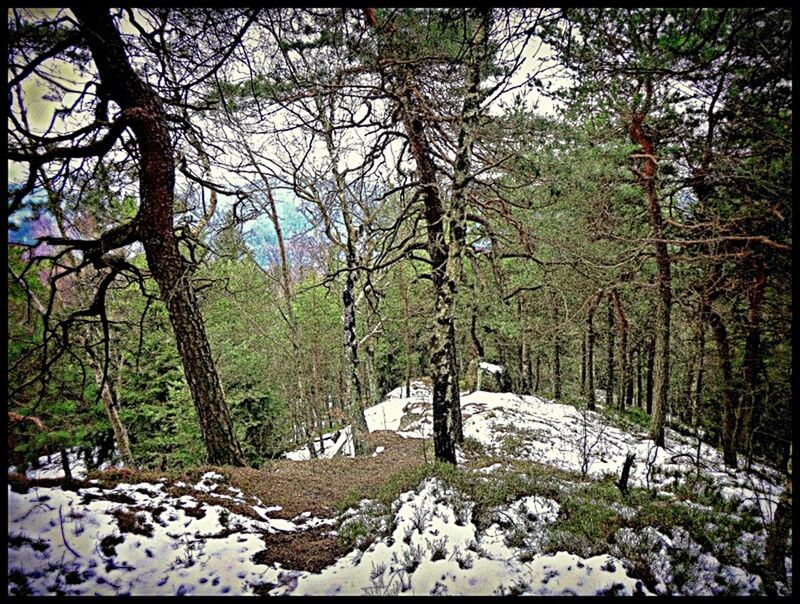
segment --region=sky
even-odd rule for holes
[[[38,76],[27,77],[22,90],[27,111],[27,120],[33,132],[55,134],[66,132],[81,126],[76,122],[82,117],[79,112],[75,117],[63,119],[53,113],[57,107],[69,106],[77,100],[88,79],[88,74],[79,72],[73,65],[61,60],[51,60],[46,62],[48,74],[73,91],[56,100],[44,81]],[[265,252],[275,241],[274,228],[265,215],[245,224],[246,240],[252,245],[258,259],[266,259]],[[297,199],[283,194],[279,204],[279,213],[286,236],[290,238],[311,226],[299,209]],[[540,113],[552,113],[555,109],[553,102],[527,87],[521,87],[496,98],[490,107],[490,114],[499,114],[505,105],[510,105],[514,95],[521,92],[529,109],[536,105]],[[525,49],[525,59],[520,69],[512,76],[511,85],[515,87],[521,84],[532,71],[540,68],[550,57],[550,50],[534,38]],[[31,211],[22,208],[10,222],[21,230],[9,234],[9,241],[22,239],[28,242],[46,226],[46,217],[30,222]],[[9,183],[20,183],[27,175],[27,168],[16,162],[8,161]],[[360,153],[349,154],[345,151],[340,158],[340,168],[361,162]],[[44,14],[52,18],[60,9],[29,9],[25,12],[34,18]],[[120,26],[124,33],[136,34],[125,13]],[[218,214],[231,207],[232,201],[221,196]],[[15,99],[12,109],[19,116],[19,109]],[[282,151],[273,147],[273,156],[278,157]]]

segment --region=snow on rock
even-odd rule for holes
[[[398,387],[387,394],[384,401],[365,410],[365,416],[369,431],[386,430],[398,431],[401,426],[401,419],[408,414],[423,414],[430,405],[432,393],[429,387],[420,381],[413,381],[411,385],[410,397],[405,386]]]
[[[321,447],[317,437],[311,443],[315,450],[318,458],[330,459],[339,455],[343,455],[352,457],[354,454],[354,447],[352,437],[352,429],[349,425],[341,429],[331,433],[323,434],[323,442]],[[311,454],[307,446],[284,454],[284,457],[295,461],[302,460],[307,460],[311,458]]]
[[[506,369],[502,366],[490,363],[483,361],[479,362],[479,368],[492,374],[502,374]]]
[[[297,595],[503,595],[524,593],[556,595],[567,594],[593,595],[611,592],[620,594],[645,593],[641,583],[626,574],[620,562],[609,556],[598,556],[586,559],[562,551],[553,555],[537,554],[525,563],[516,556],[484,546],[473,522],[467,522],[459,506],[460,496],[435,479],[428,479],[421,486],[419,492],[411,491],[400,496],[394,518],[394,531],[390,536],[374,543],[365,551],[355,550],[319,573],[299,576],[294,586],[281,586],[269,591],[270,595],[292,594]],[[558,507],[544,498],[529,497],[517,502],[509,511],[510,516],[526,517],[538,511],[540,523],[545,524],[554,520]]]

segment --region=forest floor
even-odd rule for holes
[[[75,485],[64,486],[58,462],[24,475],[9,470],[9,594],[193,594],[535,594],[763,594],[761,576],[766,529],[781,491],[781,473],[757,464],[748,472],[725,469],[716,450],[692,440],[669,429],[666,449],[656,448],[635,424],[636,414],[593,413],[532,396],[479,392],[462,397],[465,437],[457,468],[431,463],[429,390],[416,382],[409,397],[397,389],[368,411],[368,455],[353,458],[275,460],[258,469],[209,466],[171,473],[116,470],[83,472],[77,466]],[[636,455],[628,492],[623,495],[615,484],[628,453]],[[787,558],[788,585],[779,586],[782,593],[791,594],[791,558]]]

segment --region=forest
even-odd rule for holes
[[[8,10],[8,338],[9,594],[522,594],[791,594],[792,326],[792,14],[789,8],[77,8]],[[159,546],[171,551],[170,572],[151,566]]]

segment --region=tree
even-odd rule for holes
[[[106,110],[96,111],[97,120],[87,128],[92,132],[104,127],[109,130],[105,136],[89,144],[58,147],[50,145],[47,139],[33,139],[33,149],[44,147],[43,153],[23,147],[14,149],[9,155],[12,160],[28,162],[31,175],[50,162],[106,155],[128,127],[132,131],[138,146],[138,161],[140,205],[134,218],[103,233],[97,240],[46,238],[42,242],[82,252],[84,260],[75,270],[86,265],[111,269],[103,283],[109,283],[122,270],[131,270],[125,263],[116,262],[109,252],[136,242],[142,243],[150,271],[158,284],[167,307],[187,381],[198,415],[210,463],[244,465],[244,459],[235,437],[190,278],[191,266],[181,255],[174,226],[175,155],[167,118],[162,101],[154,91],[132,68],[121,37],[110,15],[92,8],[75,8],[79,34],[90,53],[99,74],[98,108],[112,100],[120,107],[120,113],[113,122],[106,122]],[[104,313],[104,289],[100,288],[90,310],[91,314]],[[34,60],[45,60],[46,54]]]

